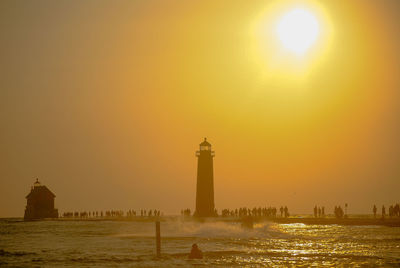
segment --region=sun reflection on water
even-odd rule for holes
[[[142,267],[171,266],[191,266],[195,265],[212,266],[303,266],[396,266],[400,265],[400,229],[384,227],[288,224],[261,223],[251,230],[244,230],[236,223],[224,223],[162,222],[162,245],[163,259],[154,260],[154,224],[130,222],[122,223],[112,222],[71,224],[67,223],[41,222],[12,225],[7,224],[0,227],[5,230],[0,241],[0,247],[7,256],[5,260],[17,266],[26,266],[35,260],[37,265],[50,267],[63,265],[68,266],[74,265],[85,266],[89,263],[105,266],[128,265],[134,263]],[[187,260],[188,252],[192,243],[197,243],[204,253],[205,258],[197,262]],[[45,239],[50,245],[44,247],[42,243]],[[53,230],[45,233],[44,230]]]

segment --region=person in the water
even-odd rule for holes
[[[197,244],[193,244],[192,247],[191,251],[189,255],[189,259],[202,259],[203,257],[202,251],[198,248]]]

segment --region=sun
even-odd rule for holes
[[[320,28],[318,21],[314,15],[310,12],[304,9],[294,9],[284,14],[280,19],[276,28],[277,34],[284,48],[298,55],[303,55],[316,41],[318,37]]]
[[[287,86],[289,88],[302,82],[306,83],[309,78],[313,75],[319,66],[326,63],[330,56],[335,43],[334,36],[334,26],[329,12],[320,0],[297,0],[295,1],[272,1],[261,10],[254,18],[250,26],[251,39],[249,43],[251,47],[250,52],[251,59],[254,67],[260,74],[260,78],[267,83],[276,83],[277,87]]]

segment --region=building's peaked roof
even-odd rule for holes
[[[202,146],[211,146],[211,145],[208,141],[207,143],[207,138],[204,138],[204,141],[199,145]]]
[[[42,185],[40,186],[36,186],[32,188],[30,192],[26,197],[26,198],[30,198],[39,195],[49,195],[53,197],[55,197],[55,194],[50,191],[46,186]]]

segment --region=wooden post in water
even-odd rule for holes
[[[156,221],[156,251],[157,257],[160,257],[161,255],[161,249],[160,228],[160,222],[158,221]]]

